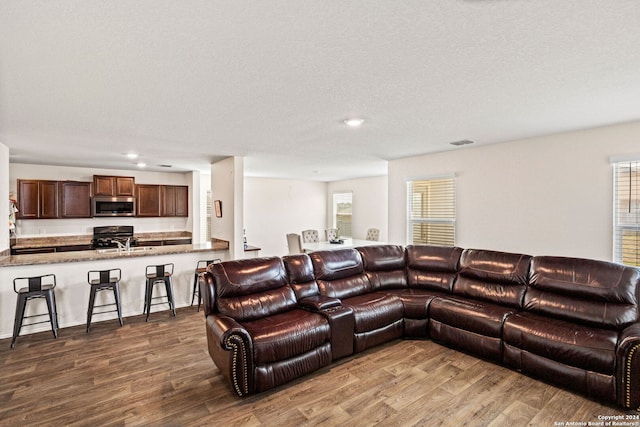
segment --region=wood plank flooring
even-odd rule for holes
[[[243,399],[235,397],[208,355],[203,314],[192,308],[182,308],[174,319],[166,312],[153,313],[147,324],[142,316],[125,318],[125,326],[120,328],[117,321],[95,322],[87,335],[83,326],[62,329],[57,340],[48,332],[19,336],[15,350],[10,350],[10,339],[0,340],[0,426],[243,426],[453,426],[555,426],[570,422],[598,422],[598,415],[621,415],[625,412],[556,388],[493,364],[428,341],[395,341],[341,361],[329,367],[271,391]]]

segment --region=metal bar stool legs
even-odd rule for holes
[[[145,293],[145,299],[143,313],[147,315],[145,321],[148,321],[151,306],[164,303],[168,304],[171,311],[174,317],[176,316],[175,304],[174,300],[172,278],[174,265],[171,263],[161,265],[155,265],[147,266],[145,274],[146,278]],[[160,283],[164,283],[166,292],[166,302],[152,303],[153,299],[160,298],[164,297],[153,297],[153,289],[155,285]]]
[[[17,295],[13,334],[11,344],[11,348],[15,348],[15,343],[23,325],[25,326],[48,322],[51,324],[51,328],[54,338],[57,338],[58,325],[55,295],[54,290],[56,286],[55,275],[49,274],[47,275],[14,279],[13,283],[14,291]],[[46,313],[25,316],[26,304],[30,300],[40,298],[45,298],[47,306],[49,320],[34,322],[25,325],[23,322],[25,318],[44,316]],[[17,289],[21,284],[25,284],[28,286]]]
[[[121,278],[121,270],[118,268],[115,269],[105,270],[94,270],[88,272],[88,282],[91,286],[87,316],[86,332],[89,332],[94,311],[94,308],[101,307],[111,306],[115,305],[116,309],[108,311],[102,311],[95,314],[100,314],[110,312],[117,312],[119,322],[121,327],[123,324],[120,297],[119,283]],[[106,290],[113,290],[114,302],[109,304],[95,305],[95,300],[97,293]]]
[[[208,266],[213,263],[221,262],[221,259],[215,259],[213,260],[204,260],[198,261],[194,276],[194,279],[192,295],[191,306],[193,306],[196,294],[198,297],[198,311],[200,310],[201,302],[201,295],[199,287],[199,275],[205,272]]]

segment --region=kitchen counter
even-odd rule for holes
[[[10,337],[12,333],[16,300],[13,285],[14,278],[37,276],[45,274],[55,274],[57,286],[55,290],[59,324],[61,328],[85,324],[90,290],[87,280],[87,271],[120,268],[122,272],[121,295],[122,313],[127,324],[127,317],[142,314],[144,305],[145,277],[146,266],[174,263],[173,287],[176,307],[185,307],[191,305],[196,268],[199,261],[218,259],[225,260],[229,259],[229,242],[212,238],[212,241],[202,244],[186,244],[159,246],[139,246],[129,253],[108,249],[16,255],[0,257],[0,338]],[[47,311],[44,299],[29,301],[25,315],[33,315]],[[152,307],[152,318],[171,319],[167,304]],[[23,327],[21,334],[46,331],[51,327],[47,322]],[[92,324],[97,326],[97,322],[117,319],[115,312],[106,312],[101,314],[94,313]],[[113,294],[101,291],[96,297],[96,305],[113,302]],[[164,295],[164,287],[158,286],[154,292],[154,297]]]
[[[0,268],[5,267],[31,265],[80,262],[91,261],[161,255],[216,251],[224,251],[229,249],[229,242],[222,240],[213,240],[211,243],[156,246],[145,247],[144,245],[132,248],[131,252],[112,250],[103,251],[103,249],[80,251],[14,255],[4,257],[0,259]]]

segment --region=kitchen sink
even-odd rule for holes
[[[96,249],[96,253],[101,254],[119,253],[121,255],[125,255],[129,253],[136,253],[149,251],[155,248],[152,246],[143,246],[139,247],[132,247],[128,252],[126,249],[112,248]]]

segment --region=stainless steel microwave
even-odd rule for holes
[[[122,197],[94,196],[91,204],[93,217],[128,217],[135,216],[136,209],[134,197]]]

